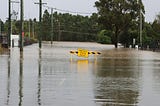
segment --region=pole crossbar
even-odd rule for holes
[[[11,3],[21,3],[18,1],[11,1]]]

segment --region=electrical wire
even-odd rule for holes
[[[53,9],[59,11],[69,13],[79,14],[83,14],[90,15],[94,13],[83,12],[79,12],[67,10],[55,8],[44,5],[43,6],[49,9]]]

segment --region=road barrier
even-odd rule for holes
[[[94,55],[100,55],[101,53],[102,52],[93,51],[89,51],[85,49],[79,49],[77,50],[72,50],[71,49],[70,54],[78,55],[76,56],[81,57],[88,58],[88,56],[93,54]]]

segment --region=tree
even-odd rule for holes
[[[139,42],[139,38],[140,40],[139,35],[139,21],[131,21],[133,22],[129,24],[131,25],[126,29],[128,30],[123,31],[123,33],[119,35],[119,40],[118,38],[120,44],[121,43],[123,45],[125,46],[123,47],[130,47],[128,46],[133,44],[133,39],[135,39],[135,44],[138,44]]]
[[[2,20],[0,20],[1,25],[0,23],[1,26],[0,27],[1,29],[0,28],[2,34],[4,31],[4,24]]]
[[[42,40],[50,40],[51,24],[51,18],[49,12],[46,10],[45,10],[43,15],[42,28]]]
[[[113,31],[112,40],[115,45],[116,49],[119,40],[119,36],[125,32],[125,31],[129,29],[129,27],[133,21],[138,20],[138,18],[140,11],[140,6],[144,14],[144,7],[141,0],[138,2],[135,0],[100,0],[95,2],[95,5],[97,8],[99,16],[99,23],[103,25],[105,28],[105,29]]]
[[[53,14],[49,14],[47,10],[45,10],[43,15],[42,26],[42,40],[51,40],[51,36],[50,36],[52,32],[51,27],[51,15],[53,15],[53,36],[54,34],[53,38],[54,40],[69,41],[97,41],[97,34],[99,31],[100,30],[98,22],[97,23],[98,18],[98,14],[94,13],[90,16],[74,15],[67,13],[62,13],[54,12]],[[34,23],[35,25],[35,22]]]
[[[160,29],[159,31],[160,27],[160,16],[159,18],[160,15],[158,15],[157,20],[156,18],[152,24],[152,27],[154,32],[153,35],[155,39],[159,39],[160,41]]]
[[[107,44],[111,44],[111,37],[109,37],[113,34],[112,33],[111,31],[103,30],[99,32],[101,33],[98,34],[98,43]]]

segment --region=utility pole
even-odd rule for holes
[[[51,29],[52,27],[51,32],[51,44],[53,44],[53,8],[51,8]]]
[[[60,29],[61,26],[59,20],[58,21],[58,41],[60,41],[61,37],[61,27]]]
[[[31,22],[30,18],[28,23],[29,33],[29,40],[30,38],[30,34],[31,36],[30,31],[31,33],[30,24],[30,20]]]
[[[1,34],[1,28],[2,30],[1,26],[2,24],[1,23],[1,18],[0,21],[0,36]]]
[[[32,22],[32,37],[34,40],[34,19]]]
[[[142,13],[141,4],[140,0],[137,1],[139,5],[139,39],[141,50],[143,45],[142,40]]]
[[[42,0],[39,0],[39,3],[35,3],[35,4],[39,4],[39,38],[38,36],[39,42],[39,47],[41,50],[42,43],[41,45],[42,39],[42,19],[41,21],[42,17],[42,5],[44,4],[48,4],[46,3],[42,3]]]
[[[140,10],[140,44],[142,49],[143,44],[142,43],[142,18],[141,7]]]
[[[9,6],[8,13],[8,48],[10,48],[11,42],[11,0],[8,1],[9,5],[8,3]]]
[[[41,23],[42,19],[41,21],[42,17],[42,0],[39,0],[39,18],[40,28],[39,32],[40,30],[39,37],[39,48],[41,48],[42,44],[41,46],[42,38],[42,30],[41,32],[42,28],[42,21]]]
[[[20,46],[19,44],[20,48],[20,52],[24,51],[23,50],[23,40],[24,32],[23,21],[24,17],[23,8],[23,0],[21,0],[20,5],[21,8],[20,13]]]

